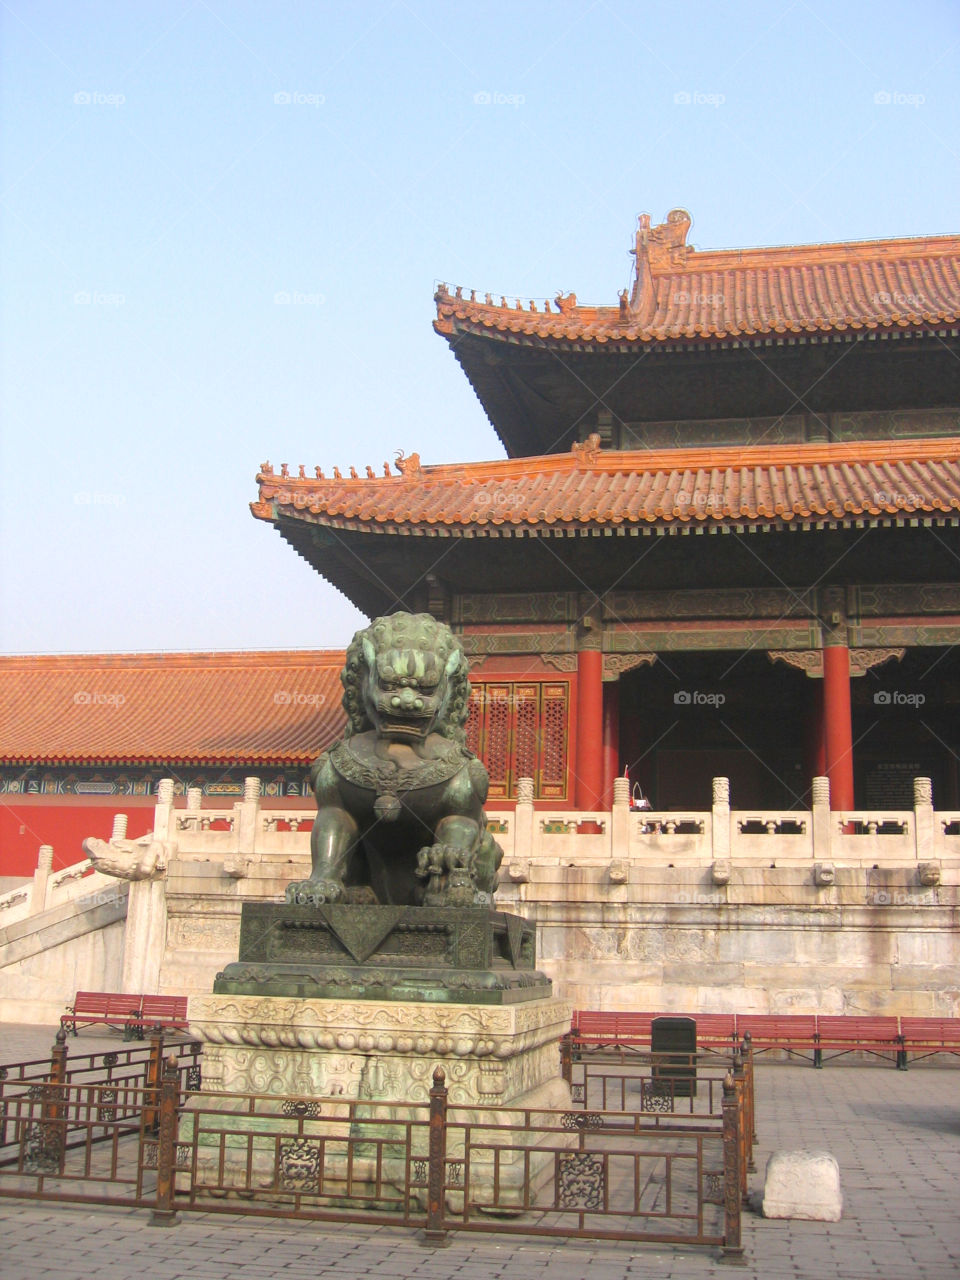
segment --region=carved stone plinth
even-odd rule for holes
[[[520,917],[483,908],[466,908],[329,904],[317,906],[247,902],[242,909],[239,959],[217,976],[213,991],[223,995],[268,996],[306,999],[436,1001],[460,1003],[507,1004],[550,996],[551,982],[536,970],[535,929]]]
[[[559,1077],[559,1039],[570,1026],[570,1005],[553,997],[506,1006],[361,1000],[349,1001],[214,995],[189,998],[190,1034],[203,1041],[203,1081],[205,1089],[301,1097],[375,1098],[381,1101],[427,1102],[434,1067],[442,1065],[446,1073],[451,1105],[503,1105]]]
[[[199,1183],[239,1190],[289,1189],[284,1179],[296,1178],[299,1158],[322,1159],[324,1193],[347,1200],[364,1186],[364,1136],[399,1134],[397,1147],[383,1148],[390,1160],[382,1169],[383,1180],[401,1189],[407,1175],[401,1115],[390,1103],[419,1103],[420,1124],[411,1131],[411,1157],[421,1164],[426,1157],[426,1107],[435,1066],[442,1066],[457,1122],[451,1129],[448,1157],[456,1158],[466,1120],[498,1124],[498,1108],[569,1109],[570,1093],[560,1074],[559,1040],[570,1025],[570,1005],[552,996],[510,1005],[314,999],[214,995],[189,998],[190,1033],[203,1042],[203,1087],[205,1091],[267,1095],[254,1105],[224,1095],[221,1121],[211,1120],[211,1100],[203,1098],[197,1174]],[[545,1177],[551,1157],[547,1151],[525,1159],[521,1150],[503,1153],[498,1178],[522,1204],[524,1179]],[[345,1103],[356,1100],[364,1105],[355,1115],[377,1124],[360,1130]],[[483,1185],[486,1157],[472,1167],[471,1186]],[[198,1120],[188,1109],[182,1122],[184,1138]],[[307,1117],[297,1138],[289,1137],[297,1116]],[[503,1123],[517,1124],[517,1113],[503,1112]]]

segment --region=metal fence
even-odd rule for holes
[[[454,1229],[719,1246],[728,1257],[741,1254],[740,1217],[752,1124],[746,1100],[748,1072],[741,1057],[697,1092],[697,1108],[674,1096],[674,1111],[595,1107],[590,1100],[595,1087],[613,1090],[610,1072],[584,1073],[584,1101],[568,1110],[450,1106],[443,1069],[436,1068],[428,1104],[206,1092],[199,1089],[195,1061],[186,1053],[166,1058],[158,1075],[155,1054],[136,1083],[76,1081],[63,1064],[38,1080],[25,1076],[6,1082],[4,1135],[0,1148],[0,1195],[147,1206],[156,1225],[174,1224],[179,1211],[224,1212],[348,1222],[387,1223],[423,1228],[426,1243],[439,1243]],[[622,1098],[629,1103],[633,1090],[622,1087]]]
[[[37,1174],[42,1179],[52,1172],[64,1169],[69,1152],[112,1145],[117,1155],[107,1183],[119,1180],[119,1141],[156,1124],[159,1083],[166,1054],[183,1088],[201,1086],[200,1043],[180,1040],[166,1043],[162,1030],[155,1029],[148,1045],[70,1057],[64,1031],[58,1033],[50,1058],[0,1066],[0,1173],[16,1168],[19,1174]],[[105,1156],[100,1152],[96,1163],[90,1155],[83,1166],[87,1173],[77,1174],[74,1160],[67,1178],[84,1181],[95,1163],[102,1166]],[[37,1189],[26,1183],[27,1195]]]

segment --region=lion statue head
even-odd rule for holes
[[[356,633],[348,649],[341,679],[344,689],[342,704],[349,720],[345,737],[373,730],[385,738],[418,742],[434,731],[459,743],[464,743],[470,690],[467,661],[461,645],[448,626],[427,614],[398,613],[374,619],[369,627]]]

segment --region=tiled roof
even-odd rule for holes
[[[499,306],[488,293],[482,301],[441,285],[436,295],[437,331],[452,340],[461,333],[481,333],[516,340],[630,344],[711,339],[741,339],[774,334],[810,335],[862,330],[903,331],[952,326],[960,319],[960,236],[946,236],[702,252],[685,243],[691,217],[683,210],[673,210],[662,225],[651,227],[649,217],[641,217],[635,250],[637,269],[632,293],[624,292],[618,306],[579,306],[575,294],[559,295],[553,305],[500,298]]]
[[[7,761],[204,762],[229,764],[313,761],[320,750],[340,734],[345,723],[339,678],[344,652],[318,651],[311,652],[139,653],[92,655],[0,657],[0,759]]]
[[[960,510],[960,439],[621,452],[599,450],[595,437],[566,454],[463,465],[406,468],[403,475],[348,480],[294,478],[260,471],[260,501],[251,505],[255,517],[270,521],[299,518],[333,528],[377,532],[488,536],[576,531],[589,532],[598,526],[682,528],[697,525],[828,523],[923,516],[955,518]]]

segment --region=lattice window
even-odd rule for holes
[[[490,776],[490,795],[504,797],[510,792],[511,736],[511,706],[508,686],[487,686],[484,719],[484,760]]]
[[[566,797],[567,781],[568,732],[569,714],[569,685],[565,681],[542,686],[542,702],[541,717],[542,729],[541,762],[538,792],[545,798],[559,799]]]
[[[471,696],[470,715],[466,728],[468,746],[483,760],[490,776],[490,798],[495,799],[515,798],[519,777],[534,778],[535,796],[561,800],[567,797],[569,683],[557,682],[475,683]]]
[[[514,778],[525,777],[537,779],[539,746],[539,685],[514,685],[515,692],[513,700],[515,727],[514,734],[515,744],[513,768]],[[515,779],[511,790],[515,790]]]
[[[465,726],[466,742],[467,748],[476,755],[480,755],[481,745],[481,734],[483,711],[483,690],[474,683],[472,689],[468,709],[468,718]]]

